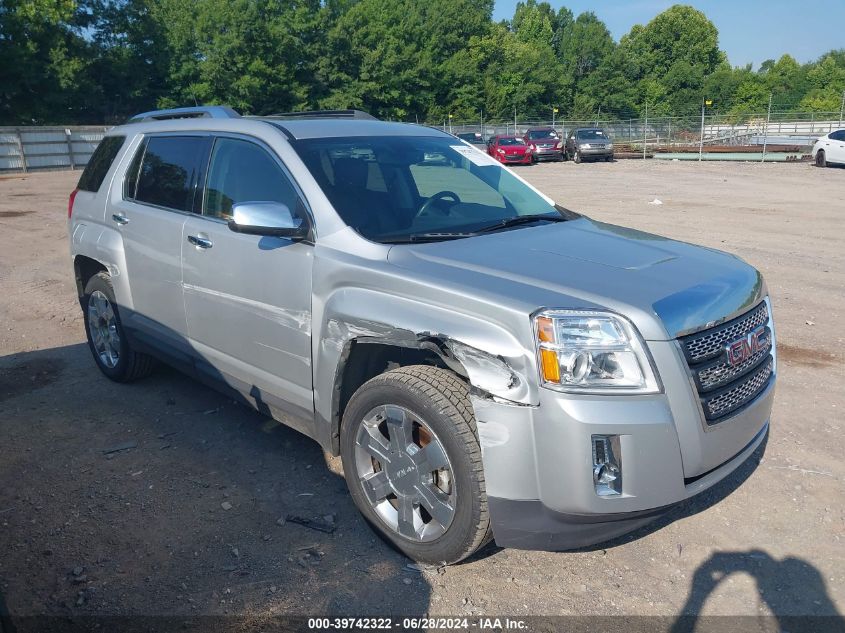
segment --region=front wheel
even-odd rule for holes
[[[824,150],[819,150],[816,155],[815,163],[817,167],[826,167],[827,163],[826,162],[826,158]]]
[[[343,415],[341,435],[341,451],[346,481],[354,502],[370,525],[410,558],[430,564],[455,563],[471,555],[491,538],[480,446],[467,385],[452,372],[432,366],[410,366],[386,372],[365,383],[352,397]]]

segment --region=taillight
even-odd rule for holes
[[[68,219],[70,219],[72,215],[75,198],[79,190],[77,188],[72,191],[69,197],[68,204]]]

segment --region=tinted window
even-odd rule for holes
[[[139,173],[136,197],[137,201],[188,212],[192,208],[194,187],[203,162],[203,156],[209,139],[201,137],[189,137],[169,136],[167,137],[151,137],[148,142]]]
[[[581,130],[577,132],[577,138],[584,140],[608,140],[607,136],[606,136],[602,130]]]
[[[234,139],[218,138],[214,145],[207,180],[204,202],[203,215],[231,219],[233,204],[245,202],[283,202],[292,211],[296,210],[297,193],[285,174],[268,152],[251,142]]]
[[[557,134],[552,130],[533,130],[528,132],[527,137],[530,140],[535,140],[549,138],[557,138]]]
[[[121,148],[125,140],[126,136],[110,136],[104,138],[99,144],[93,154],[90,158],[79,180],[77,187],[82,190],[95,192],[98,191],[110,167]]]
[[[509,137],[503,137],[498,140],[498,145],[505,146],[523,145],[524,143],[523,139],[519,138]]]
[[[829,136],[831,140],[845,141],[845,130],[841,130],[831,133]]]

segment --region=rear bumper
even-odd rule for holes
[[[690,498],[652,509],[619,513],[575,514],[555,511],[539,500],[518,500],[488,497],[488,505],[493,524],[495,540],[499,546],[508,548],[553,551],[564,551],[605,542],[635,530],[653,521],[681,505],[687,504]],[[702,478],[696,480],[695,486],[688,486],[698,494],[725,478],[743,464],[766,439],[769,428],[768,422],[747,447],[730,460]]]

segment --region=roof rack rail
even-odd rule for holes
[[[150,111],[134,115],[126,122],[131,123],[136,123],[146,121],[179,119],[184,118],[239,118],[240,116],[236,111],[227,106],[199,106],[195,107],[187,107]]]
[[[326,110],[304,111],[276,113],[263,118],[294,119],[348,119],[371,120],[378,120],[377,118],[364,111],[350,109],[345,110]]]

